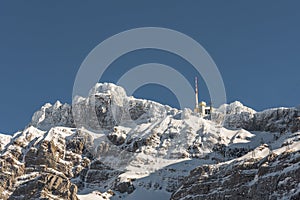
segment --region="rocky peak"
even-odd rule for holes
[[[125,91],[124,88],[123,88],[112,83],[97,83],[89,92],[89,96],[100,94],[108,94],[121,99],[124,98],[128,97],[127,96]]]
[[[254,115],[252,114],[256,113],[256,111],[248,107],[243,105],[242,103],[238,101],[235,101],[229,104],[227,104],[221,105],[219,109],[217,110],[225,110],[227,115],[232,115],[244,113],[248,113]]]
[[[63,104],[58,101],[53,105],[47,102],[43,107],[42,105],[41,109],[36,112],[35,112],[29,125],[29,126],[33,126],[42,130],[48,130],[53,127],[58,126],[74,127],[74,125],[71,106],[67,104]]]
[[[231,129],[239,129],[241,128],[252,131],[260,131],[281,132],[281,133],[290,131],[295,132],[300,129],[300,111],[297,107],[287,108],[278,108],[268,109],[263,111],[257,112],[254,110],[245,106],[241,102],[236,101],[228,105],[227,103],[219,107],[213,115],[217,115],[216,118],[220,118],[224,119],[223,123],[224,127]]]

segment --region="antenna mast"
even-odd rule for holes
[[[195,102],[196,100],[195,104],[196,102],[195,108],[195,112],[199,112],[199,108],[198,93],[198,80],[196,76],[195,78]]]

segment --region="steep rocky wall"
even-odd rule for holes
[[[279,155],[271,154],[263,159],[250,159],[239,162],[235,162],[218,166],[212,165],[208,165],[202,166],[191,171],[189,176],[188,176],[183,184],[172,196],[171,200],[185,200],[216,199],[281,199],[283,198],[296,200],[300,198],[300,151],[294,152],[287,151]]]

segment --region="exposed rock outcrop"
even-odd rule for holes
[[[234,162],[217,165],[205,165],[195,169],[190,172],[190,176],[188,176],[183,184],[172,196],[171,200],[212,199],[279,199],[283,198],[292,199],[300,199],[300,168],[299,164],[300,160],[300,151],[294,152],[287,151],[278,155],[275,153],[271,153],[262,159],[260,158],[249,158]]]
[[[280,133],[287,132],[296,132],[300,130],[300,109],[295,107],[296,108],[278,108],[270,109],[259,112],[257,112],[252,109],[245,106],[239,102],[234,102],[228,105],[223,105],[218,109],[216,113],[213,113],[214,117],[217,118],[224,119],[224,127],[231,129],[237,129],[242,128],[251,131],[257,131],[280,132]],[[227,114],[224,116],[225,112]]]
[[[45,173],[40,173],[35,179],[31,180],[20,185],[14,191],[8,199],[10,200],[19,199],[60,199],[58,198],[69,200],[78,200],[77,193],[77,186],[71,183],[68,178],[63,175],[59,174]]]

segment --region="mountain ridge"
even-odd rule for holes
[[[72,106],[58,102],[52,105],[46,104],[32,116],[32,120],[23,131],[18,132],[1,144],[0,163],[0,187],[1,199],[34,199],[38,198],[53,199],[139,199],[143,193],[151,192],[149,198],[198,199],[204,198],[193,192],[187,192],[188,185],[191,174],[202,179],[202,172],[195,173],[194,169],[208,166],[213,168],[221,164],[242,170],[257,170],[255,162],[259,162],[270,154],[260,153],[259,148],[279,152],[277,156],[285,153],[284,149],[298,157],[300,146],[300,112],[298,108],[280,108],[257,112],[245,106],[239,102],[235,102],[222,106],[213,113],[216,122],[202,117],[188,109],[180,110],[163,105],[153,101],[137,99],[127,96],[124,89],[113,84],[106,83],[100,84],[91,89],[88,98],[76,97],[75,101]],[[230,164],[239,162],[244,155],[249,163],[254,164],[244,168]],[[195,188],[200,188],[215,177],[208,175],[209,178],[199,184],[194,183]],[[291,196],[297,196],[297,189],[294,184],[294,191]],[[73,117],[74,113],[80,115],[79,119]],[[206,197],[217,198],[209,193]],[[278,197],[285,194],[283,189]],[[89,116],[91,112],[95,112],[95,116]],[[297,183],[298,179],[291,177]],[[247,180],[243,184],[248,185]],[[223,194],[221,189],[219,195]],[[268,148],[263,147],[264,143]]]

